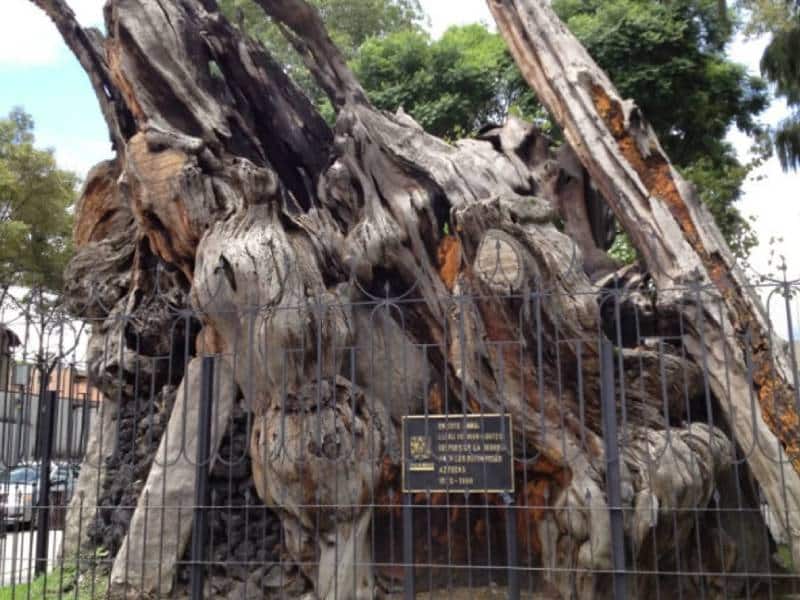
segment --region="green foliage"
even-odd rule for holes
[[[794,19],[797,10],[800,5],[796,0],[737,0],[736,4],[740,11],[748,16],[742,30],[748,35],[754,35],[773,34],[794,26]]]
[[[779,124],[774,139],[778,157],[784,169],[800,169],[800,8],[796,8],[794,14],[780,23],[763,55],[761,62],[761,70],[765,77],[775,85],[775,92],[777,96],[785,98],[789,106],[793,111],[791,115]],[[782,3],[788,6],[789,2]]]
[[[423,23],[423,14],[418,0],[310,0],[316,6],[331,36],[347,57],[351,57],[361,44],[371,37],[379,37],[395,31],[412,28],[418,28]],[[288,46],[285,42],[275,43],[276,38],[281,35],[270,19],[253,0],[220,0],[219,5],[224,14],[234,22],[243,26],[247,33],[264,42],[270,51],[275,51]]]
[[[620,230],[616,234],[614,241],[608,253],[611,257],[623,264],[629,264],[635,262],[638,258],[638,254],[629,237],[624,231]]]
[[[708,158],[700,158],[682,170],[683,175],[695,184],[702,200],[709,209],[734,255],[743,258],[748,256],[750,251],[757,245],[758,241],[751,224],[735,207],[735,202],[740,199],[742,185],[752,169],[752,165],[743,165],[731,157],[725,163],[715,162]]]
[[[732,62],[724,56],[724,45],[728,40],[727,29],[721,24],[716,0],[677,0],[667,3],[650,0],[556,0],[553,5],[570,28],[586,46],[590,53],[608,73],[623,96],[635,99],[653,126],[670,158],[682,167],[703,156],[726,162],[731,150],[724,140],[730,126],[735,125],[747,133],[760,132],[754,117],[768,106],[768,96],[764,82],[748,75],[744,66]]]
[[[776,85],[776,92],[780,95],[785,97],[790,104],[800,104],[800,19],[799,17],[796,27],[788,28],[776,33],[765,51],[761,61],[761,69],[765,76]]]
[[[432,40],[428,34],[418,30],[408,30],[369,40],[361,47],[353,64],[354,70],[375,106],[392,112],[401,106],[430,133],[450,140],[469,135],[488,122],[501,123],[510,110],[531,117],[537,117],[538,105],[521,76],[501,37],[488,31],[483,24],[449,28],[439,40]]]
[[[0,119],[0,288],[7,289],[12,285],[55,293],[61,289],[64,268],[72,253],[71,233],[72,227],[72,208],[75,200],[77,180],[75,174],[58,169],[51,151],[38,150],[34,146],[33,123],[29,115],[16,108],[7,119]]]
[[[94,574],[90,572],[79,574],[74,565],[66,564],[62,567],[57,567],[45,576],[40,576],[34,579],[29,583],[19,583],[12,586],[0,587],[0,600],[14,600],[51,598],[68,598],[76,600],[97,600],[107,597],[109,582],[108,574],[98,572]]]
[[[785,98],[792,113],[779,124],[773,136],[773,140],[778,157],[784,170],[800,170],[800,0],[738,0],[739,6],[746,11],[748,18],[744,26],[745,33],[759,35],[771,34],[772,38],[764,53],[761,63],[762,75],[774,85],[776,96]]]
[[[675,0],[669,3],[652,0],[554,0],[554,7],[595,59],[608,73],[623,96],[635,99],[653,126],[666,152],[687,178],[695,184],[735,254],[744,258],[756,242],[752,227],[735,206],[746,178],[759,161],[744,165],[739,162],[733,148],[724,140],[731,126],[736,126],[760,142],[765,134],[755,118],[769,105],[765,82],[747,74],[746,68],[725,58],[725,44],[730,41],[731,31],[726,15],[721,14],[717,0]],[[627,253],[625,244],[620,243],[618,252]]]
[[[780,123],[775,133],[775,137],[774,141],[777,155],[782,166],[786,170],[800,170],[800,109],[796,109],[794,113]]]
[[[720,10],[720,0],[554,0],[554,8],[613,80],[624,97],[634,98],[648,117],[671,159],[699,188],[734,251],[743,257],[754,242],[751,226],[734,207],[744,180],[755,164],[741,165],[724,137],[733,125],[761,140],[764,135],[755,118],[769,104],[765,82],[748,75],[745,68],[725,58],[725,46],[732,34],[728,12]],[[524,81],[500,36],[479,25],[452,28],[435,41],[422,29],[423,17],[417,0],[315,0],[333,38],[345,54],[374,105],[392,112],[401,106],[429,132],[449,140],[470,135],[487,122],[500,122],[510,113],[532,120],[558,138],[558,133]],[[263,41],[330,119],[333,111],[278,31],[251,0],[221,0],[222,7],[234,21]],[[621,240],[616,247],[619,254],[631,257],[630,245]],[[744,2],[781,2],[785,0],[740,0]]]
[[[423,23],[424,16],[418,0],[310,0],[318,9],[333,40],[349,60],[354,58],[360,46],[369,38],[381,37],[400,30],[420,30]],[[220,0],[219,4],[222,11],[229,19],[255,38],[261,41],[304,91],[319,105],[325,101],[301,60],[273,22],[253,0]]]

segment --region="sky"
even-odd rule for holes
[[[53,148],[59,163],[83,176],[95,163],[111,156],[106,128],[87,77],[62,41],[53,24],[27,0],[0,0],[0,116],[15,106],[23,106],[34,118],[39,146]],[[756,217],[755,226],[761,243],[751,255],[751,263],[755,271],[764,274],[774,271],[775,258],[783,254],[790,266],[789,277],[800,279],[800,173],[784,173],[774,158],[761,168],[745,185],[745,194],[740,207],[744,215]],[[439,36],[448,26],[479,22],[493,25],[485,0],[420,0],[429,17],[429,26],[433,36]],[[730,48],[730,55],[757,74],[759,59],[766,43],[766,39],[738,40]],[[101,25],[103,0],[68,0],[83,25]],[[762,118],[774,126],[788,113],[785,104],[776,101]],[[746,159],[749,149],[748,138],[734,129],[729,135],[741,157]],[[785,323],[785,317],[778,316],[782,306],[771,307],[777,323]]]

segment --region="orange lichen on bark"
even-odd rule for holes
[[[103,163],[90,172],[89,178],[76,208],[76,216],[73,235],[76,248],[80,248],[89,243],[103,240],[109,236],[122,230],[132,222],[132,216],[128,208],[122,203],[116,181],[119,175],[116,163]]]
[[[543,455],[526,469],[527,475],[520,486],[517,499],[517,505],[520,509],[516,513],[516,529],[523,549],[532,556],[539,555],[543,549],[538,533],[538,524],[546,518],[558,493],[569,485],[572,475],[569,469],[553,463]]]
[[[220,354],[224,353],[226,349],[225,340],[218,332],[214,326],[207,322],[198,334],[196,341],[196,352],[198,356]]]
[[[452,291],[461,267],[461,246],[460,242],[456,236],[446,236],[442,240],[438,248],[438,253],[439,270],[440,276],[448,290]]]
[[[594,84],[592,91],[594,104],[603,120],[617,142],[621,152],[637,173],[650,194],[665,201],[693,248],[700,244],[700,238],[690,213],[673,178],[670,164],[661,153],[653,151],[646,158],[642,153],[635,139],[627,128],[625,122],[625,117],[621,104],[610,98],[602,87]]]
[[[200,236],[189,218],[184,200],[179,194],[180,184],[179,180],[188,159],[186,154],[172,149],[156,152],[149,150],[143,134],[139,133],[131,138],[127,147],[128,172],[133,193],[131,207],[142,229],[148,237],[152,249],[165,261],[179,267],[191,281],[195,255]]]
[[[121,63],[121,51],[115,38],[108,38],[105,45],[108,64],[111,77],[124,99],[127,106],[137,121],[141,123],[146,121],[146,116],[137,98],[133,87],[127,79],[125,75],[125,70]]]
[[[440,385],[435,381],[431,386],[428,395],[428,411],[433,414],[440,414],[444,413],[444,399],[442,394]]]
[[[757,388],[757,393],[759,401],[765,420],[771,431],[780,439],[787,454],[796,471],[800,472],[800,417],[797,412],[794,400],[794,395],[783,382],[776,378],[772,361],[768,358],[769,350],[762,350],[756,354],[754,351],[754,361],[753,381]]]
[[[635,139],[626,126],[624,112],[619,102],[611,98],[601,86],[593,85],[591,90],[595,107],[619,146],[620,151],[638,175],[651,197],[656,197],[664,201],[681,229],[687,242],[698,255],[712,282],[729,304],[731,319],[740,336],[748,331],[754,338],[752,346],[753,382],[766,423],[781,442],[796,471],[800,474],[800,420],[794,400],[794,394],[787,382],[776,376],[767,333],[749,317],[750,311],[740,296],[740,292],[730,275],[730,269],[721,256],[708,250],[703,243],[689,209],[675,182],[669,162],[662,153],[654,149],[645,158]]]

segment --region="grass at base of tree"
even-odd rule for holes
[[[779,546],[774,556],[778,564],[789,572],[794,572],[794,560],[792,556],[791,547],[785,544]]]
[[[106,597],[109,583],[108,575],[99,568],[94,574],[90,571],[79,574],[74,566],[65,565],[62,572],[61,567],[57,567],[45,576],[38,577],[29,583],[20,583],[13,586],[0,587],[0,600],[36,600],[50,598],[68,600],[98,600]]]

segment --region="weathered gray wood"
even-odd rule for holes
[[[124,138],[131,132],[133,121],[131,114],[111,80],[109,65],[103,50],[103,38],[100,32],[95,29],[85,29],[80,26],[73,12],[64,0],[31,0],[51,18],[65,42],[72,51],[89,77],[101,110],[106,121],[114,148],[119,151],[122,147]]]
[[[160,443],[122,547],[115,558],[110,577],[112,589],[124,590],[134,584],[137,595],[169,595],[174,584],[176,563],[183,556],[192,531],[192,512],[196,488],[197,426],[200,404],[202,359],[194,358],[188,366],[185,377],[178,389],[175,403],[169,423]],[[215,366],[211,436],[209,447],[212,459],[207,466],[210,471],[213,467],[219,446],[227,427],[238,392],[230,367],[224,359],[217,359]]]
[[[591,280],[615,267],[593,241],[583,194],[585,174],[531,127],[514,120],[477,138],[449,144],[425,133],[408,115],[382,113],[372,107],[314,9],[302,0],[258,2],[285,30],[338,110],[335,135],[268,54],[202,1],[110,0],[106,12],[108,36],[104,44],[109,84],[132,116],[132,127],[121,136],[116,160],[94,172],[79,209],[81,246],[72,266],[71,306],[100,320],[90,358],[93,374],[112,389],[111,373],[135,373],[150,357],[185,351],[162,333],[179,310],[191,308],[204,325],[196,348],[230,357],[232,376],[256,418],[250,451],[258,490],[283,518],[288,557],[299,564],[318,597],[331,599],[337,590],[356,588],[355,597],[372,597],[379,582],[367,565],[371,493],[388,485],[385,466],[400,462],[396,428],[399,416],[444,402],[438,390],[448,387],[449,410],[509,411],[515,421],[517,454],[561,474],[552,482],[551,511],[538,511],[521,489],[517,503],[531,513],[544,564],[558,565],[557,589],[600,598],[611,589],[594,571],[611,565],[596,346],[572,341],[593,340],[609,325]],[[677,353],[636,344],[619,352],[628,393],[631,442],[622,451],[623,502],[632,512],[625,531],[634,549],[666,523],[686,538],[694,529],[693,511],[704,507],[729,459],[731,445],[720,428],[683,423],[682,392],[700,389],[699,362],[688,364]],[[116,565],[137,563],[144,517],[136,519]],[[378,313],[368,306],[386,295],[406,295],[401,307],[389,300]],[[350,433],[344,449],[326,442],[336,430]],[[568,219],[567,236],[554,227],[556,210]],[[654,312],[651,302],[641,293],[635,307]],[[63,14],[63,5],[40,2],[50,14]],[[119,228],[94,227],[112,214]],[[661,314],[681,314],[661,297]],[[133,314],[125,333],[117,315]],[[118,565],[111,579],[120,584],[125,572]],[[583,388],[569,375],[580,367]],[[156,468],[149,476],[164,483],[166,476]]]
[[[745,450],[750,468],[792,542],[793,555],[800,558],[800,418],[797,412],[797,390],[792,388],[789,364],[779,343],[775,341],[760,303],[732,256],[712,218],[693,189],[672,166],[644,117],[632,101],[622,99],[608,78],[545,2],[534,0],[489,0],[488,4],[516,60],[531,87],[562,128],[567,139],[642,256],[659,289],[662,303],[682,306],[687,331],[683,343],[696,362],[704,367],[713,391],[739,446]],[[675,287],[695,282],[698,286],[697,297],[676,298]],[[753,406],[752,394],[759,400]]]
[[[88,538],[91,524],[97,513],[97,495],[103,484],[106,474],[106,459],[115,452],[116,440],[113,434],[116,415],[116,403],[112,400],[104,399],[91,423],[87,438],[85,455],[72,497],[67,508],[60,555],[65,564],[77,564],[80,560],[93,555],[93,548],[89,547]]]

